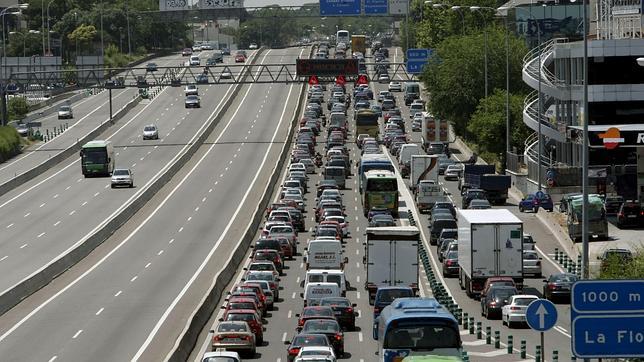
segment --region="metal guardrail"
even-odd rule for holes
[[[529,51],[523,58],[523,71],[529,75],[535,80],[539,80],[539,68],[541,68],[541,79],[544,84],[551,87],[559,87],[568,85],[564,80],[559,79],[544,65],[554,52],[554,49],[557,44],[569,42],[567,38],[555,38],[543,43]],[[541,51],[541,64],[539,64],[539,54]]]

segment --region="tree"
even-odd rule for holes
[[[475,142],[478,146],[478,151],[483,158],[490,162],[495,161],[500,161],[497,155],[505,155],[506,143],[500,141],[505,139],[506,131],[506,94],[505,90],[497,89],[494,93],[486,98],[482,99],[467,126],[467,130],[471,136],[471,140]],[[510,120],[511,146],[517,147],[519,153],[523,152],[524,142],[532,131],[523,123],[522,116],[524,95],[510,94]]]
[[[615,255],[610,255],[608,259],[604,262],[605,266],[600,272],[599,279],[644,279],[644,253],[641,249],[633,253],[633,260],[626,265],[624,260],[622,257]]]
[[[476,110],[480,99],[484,97],[484,43],[483,34],[474,34],[465,36],[451,36],[439,43],[435,49],[434,55],[424,70],[421,79],[430,95],[428,105],[431,112],[454,123],[457,134],[466,137],[466,126],[471,116]],[[487,27],[488,37],[488,84],[490,95],[497,89],[506,89],[506,63],[505,30],[495,26]],[[510,86],[511,93],[526,93],[528,88],[521,79],[522,59],[527,50],[525,43],[520,39],[513,36],[509,40]]]
[[[29,111],[29,106],[26,100],[26,98],[22,97],[13,97],[9,99],[7,108],[9,120],[23,120]]]
[[[96,36],[97,32],[96,28],[92,25],[81,24],[71,33],[68,35],[68,39],[73,42],[79,41],[78,42],[80,46],[84,45],[89,45]]]

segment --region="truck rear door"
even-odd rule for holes
[[[392,279],[394,282],[390,285],[401,286],[411,286],[418,283],[418,242],[414,240],[399,240],[391,242],[391,251],[393,267],[391,269],[393,272]]]
[[[393,279],[390,272],[392,260],[391,256],[392,250],[394,244],[389,240],[369,240],[367,245],[368,249],[367,256],[368,256],[367,265],[367,282],[377,285],[389,285],[390,281]]]
[[[483,277],[487,277],[496,275],[497,264],[496,251],[498,247],[496,232],[496,225],[484,224],[472,224],[471,228],[472,238],[472,254],[471,258],[472,266],[472,278]]]
[[[498,230],[498,246],[499,252],[497,260],[497,275],[517,277],[521,277],[523,273],[522,242],[523,244],[522,231],[522,226],[518,224],[501,224],[497,226]]]

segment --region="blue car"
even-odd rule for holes
[[[529,210],[536,213],[540,207],[552,213],[554,207],[553,202],[549,194],[541,192],[537,192],[536,194],[529,194],[519,202],[519,211],[522,212]]]

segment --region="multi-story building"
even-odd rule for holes
[[[637,146],[644,146],[644,68],[638,64],[638,58],[644,57],[644,40],[642,36],[642,0],[591,0],[588,9],[589,23],[588,46],[588,110],[583,110],[584,79],[583,64],[584,44],[574,31],[567,37],[562,37],[564,32],[556,32],[549,38],[543,28],[558,21],[543,21],[548,12],[546,5],[535,17],[533,8],[529,17],[533,26],[528,26],[527,32],[540,31],[543,39],[524,59],[523,81],[535,90],[525,100],[523,122],[536,133],[526,141],[524,161],[527,166],[527,182],[523,183],[524,192],[536,192],[538,179],[538,160],[541,159],[541,184],[554,195],[581,191],[582,167],[583,112],[588,111],[589,127],[589,175],[590,192],[619,194],[628,199],[641,199],[644,195],[644,152]],[[570,20],[562,22],[581,30],[584,22]],[[543,138],[540,153],[537,133],[540,127]],[[524,10],[515,12],[517,20],[526,14]],[[517,21],[517,30],[521,32],[521,24]],[[541,97],[536,91],[541,88]],[[644,58],[640,62],[644,67]]]

